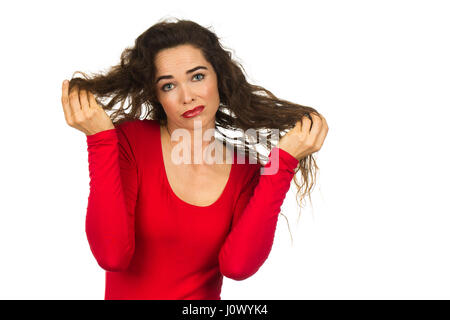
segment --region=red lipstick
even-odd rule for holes
[[[200,105],[196,107],[190,110],[189,110],[182,114],[183,117],[187,118],[191,118],[196,116],[201,113],[204,109],[205,107],[202,105]]]

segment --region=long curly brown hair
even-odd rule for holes
[[[244,74],[245,71],[241,64],[232,58],[232,50],[226,49],[220,42],[216,34],[208,28],[189,20],[182,20],[175,18],[174,22],[167,20],[160,21],[138,36],[133,47],[126,48],[121,54],[120,63],[112,67],[105,73],[94,73],[91,77],[80,71],[73,72],[82,74],[84,78],[72,77],[70,81],[69,90],[74,86],[92,92],[96,97],[97,102],[109,115],[114,125],[127,121],[141,119],[145,110],[144,119],[155,119],[162,125],[167,125],[167,118],[163,108],[156,97],[156,88],[155,84],[156,70],[154,62],[155,56],[162,50],[185,44],[189,44],[201,50],[206,60],[213,66],[217,76],[220,104],[215,119],[217,131],[223,143],[230,143],[242,151],[250,158],[256,154],[258,164],[263,165],[268,159],[266,155],[271,149],[274,139],[279,139],[306,115],[311,120],[310,113],[319,113],[314,108],[298,104],[278,98],[270,91],[260,86],[248,83]],[[315,183],[317,167],[313,154],[301,159],[295,173],[301,172],[301,185],[294,175],[294,181],[298,189],[296,198],[300,209],[306,196],[311,200],[311,191]],[[258,141],[253,141],[252,137],[244,135],[236,139],[235,135],[229,135],[220,129],[243,132],[253,128],[258,134]],[[263,137],[268,145],[260,144],[259,137]],[[105,98],[111,98],[109,102],[105,103]],[[112,108],[120,103],[119,109]],[[263,151],[257,149],[258,144]],[[124,107],[128,97],[127,107]]]

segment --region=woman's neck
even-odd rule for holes
[[[222,143],[217,140],[214,135],[215,129],[215,122],[213,121],[201,127],[197,121],[193,129],[184,128],[173,126],[170,123],[162,126],[163,136],[166,141],[171,155],[173,149],[177,148],[175,154],[181,157],[184,156],[184,152],[188,152],[190,150],[189,164],[198,165],[211,165],[220,162],[219,160],[213,160],[216,154],[215,150],[225,152],[225,148],[223,147]],[[205,155],[207,154],[210,160],[206,162]],[[183,150],[183,155],[181,155],[180,150]],[[223,156],[222,161],[226,158]],[[214,161],[213,163],[209,162]]]

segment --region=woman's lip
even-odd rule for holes
[[[187,111],[181,115],[184,116],[182,117],[189,118],[197,115],[203,111],[204,107],[203,105],[199,106],[194,108],[194,109]]]

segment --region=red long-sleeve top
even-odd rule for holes
[[[278,171],[274,174],[262,174],[260,164],[251,164],[242,160],[242,154],[234,153],[234,159],[228,181],[219,199],[209,206],[198,206],[187,203],[175,195],[168,182],[163,161],[159,121],[138,119],[125,122],[112,129],[87,136],[90,185],[85,227],[90,248],[99,265],[106,271],[105,299],[211,300],[220,298],[223,276],[236,280],[243,280],[257,272],[271,251],[279,212],[299,161],[281,148],[274,147],[269,154],[269,160],[263,170],[278,162]]]

